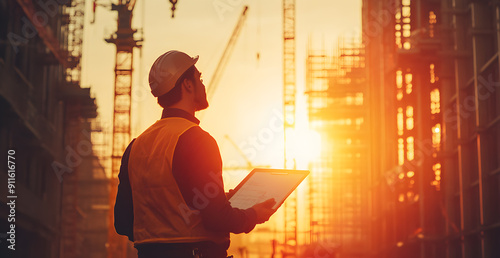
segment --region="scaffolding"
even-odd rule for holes
[[[306,80],[306,92],[308,96],[308,110],[311,129],[319,133],[321,138],[321,157],[310,164],[311,176],[309,180],[309,197],[310,239],[311,245],[329,245],[331,250],[347,257],[365,257],[368,253],[367,239],[368,213],[368,201],[367,194],[369,169],[367,164],[368,154],[367,106],[365,102],[366,88],[366,80],[364,58],[364,50],[361,44],[353,39],[339,41],[338,57],[328,57],[323,50],[308,50]]]
[[[0,86],[0,99],[2,110],[1,138],[9,140],[1,142],[1,148],[15,148],[19,167],[19,188],[23,189],[24,197],[18,214],[22,219],[16,222],[16,236],[25,241],[28,247],[11,254],[20,257],[83,257],[86,249],[93,249],[94,245],[85,242],[83,223],[89,223],[82,208],[80,183],[82,176],[92,171],[92,164],[85,159],[90,154],[92,146],[90,140],[85,133],[85,127],[89,125],[89,119],[95,118],[97,108],[89,90],[80,86],[80,65],[83,28],[83,15],[84,1],[73,1],[63,4],[20,0],[16,1],[5,1],[0,8],[2,40],[10,35],[16,40],[9,44],[0,44],[0,72],[2,79]],[[101,241],[100,248],[94,248],[92,257],[101,257],[107,253]]]
[[[308,196],[310,228],[310,243],[324,242],[330,236],[326,233],[331,231],[332,210],[327,201],[331,195],[328,181],[331,182],[331,173],[327,172],[325,159],[329,154],[325,152],[324,148],[322,143],[319,160],[311,162],[310,167],[311,174],[308,178],[309,192]],[[328,99],[328,78],[329,72],[327,68],[328,59],[324,51],[314,51],[309,48],[306,63],[306,91],[308,103],[308,113],[311,129],[317,131],[320,135],[325,123],[321,119],[319,113],[327,107]]]
[[[65,16],[68,22],[66,29],[68,30],[68,34],[67,43],[68,41],[67,50],[68,54],[67,56],[68,66],[66,69],[66,81],[80,84],[81,76],[81,62],[83,46],[83,39],[85,4],[85,0],[72,0],[69,7],[65,8]]]
[[[81,225],[84,215],[81,210],[79,204],[80,195],[79,190],[79,186],[81,166],[76,166],[70,176],[66,176],[62,191],[62,219],[63,221],[61,229],[61,255],[65,257],[78,257],[82,255],[82,247],[83,241]],[[84,15],[85,5],[85,0],[76,0],[67,5],[63,6],[63,29],[67,36],[66,40],[65,51],[62,55],[65,59],[65,84],[66,90],[72,90],[80,88],[81,76],[81,63],[83,43]],[[66,105],[66,111],[65,116],[67,136],[65,142],[71,149],[76,150],[84,139],[82,133],[82,124],[79,120],[79,115],[85,107],[78,102]]]
[[[290,154],[292,145],[287,142],[295,129],[296,93],[296,70],[295,49],[296,45],[295,40],[295,0],[283,0],[283,81],[284,85],[283,90],[283,100],[284,104],[283,108],[284,118],[284,168],[296,169],[296,159]],[[298,207],[297,193],[295,190],[287,199],[284,205],[284,244],[283,257],[296,257],[298,249],[297,247],[298,221]]]

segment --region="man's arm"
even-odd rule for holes
[[[172,171],[181,192],[188,206],[201,212],[201,217],[206,228],[213,231],[229,232],[236,233],[250,232],[258,222],[257,215],[253,208],[244,210],[231,207],[223,189],[222,170],[222,163],[219,150],[216,142],[209,134],[198,127],[193,127],[180,136],[173,157]]]
[[[133,210],[132,193],[128,173],[128,162],[131,149],[134,139],[129,145],[125,151],[122,160],[119,175],[118,174],[119,181],[118,190],[115,204],[114,209],[114,224],[116,232],[121,235],[126,235],[130,241],[134,241],[133,236],[133,223],[134,217]]]

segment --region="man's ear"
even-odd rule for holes
[[[194,88],[193,82],[192,81],[188,79],[184,79],[182,83],[182,87],[188,92],[192,92]]]

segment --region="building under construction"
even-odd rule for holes
[[[370,214],[370,241],[372,257],[500,257],[500,171],[499,162],[500,135],[499,51],[500,7],[498,1],[440,0],[388,0],[370,1],[364,0],[363,5],[363,38],[366,54],[367,79],[369,87],[368,101],[370,109],[370,179],[369,196],[371,205]]]
[[[330,56],[323,50],[308,49],[306,65],[306,93],[308,97],[308,109],[310,128],[319,134],[321,139],[321,152],[319,157],[310,164],[311,175],[309,179],[308,205],[309,207],[311,256],[323,255],[345,257],[365,257],[369,253],[368,236],[369,223],[368,210],[368,196],[369,170],[368,165],[369,153],[368,106],[366,102],[367,89],[364,50],[360,42],[353,40],[340,41],[337,57]]]
[[[313,245],[330,244],[330,254],[345,257],[500,257],[500,192],[499,141],[500,102],[499,53],[500,7],[497,1],[448,1],[380,0],[376,1],[363,1],[363,49],[341,43],[337,57],[328,57],[323,50],[308,50],[306,74],[310,128],[321,133],[322,147],[321,157],[310,165],[312,174],[310,180],[310,240]]]
[[[9,163],[9,173],[0,172],[0,180],[9,193],[3,190],[0,199],[1,257],[17,257],[21,258],[36,257],[106,257],[108,197],[108,181],[99,160],[93,153],[91,134],[91,120],[97,116],[95,100],[91,97],[89,88],[82,88],[80,83],[83,30],[84,0],[67,1],[63,6],[55,1],[1,1],[0,7],[0,150],[5,155],[0,163],[3,168],[7,168],[7,160],[15,163]]]

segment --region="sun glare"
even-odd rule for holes
[[[307,129],[296,129],[290,132],[290,136],[287,140],[290,145],[290,153],[295,160],[296,161],[297,169],[307,169],[310,162],[316,159],[320,156],[321,150],[321,138],[319,133],[315,131]]]

